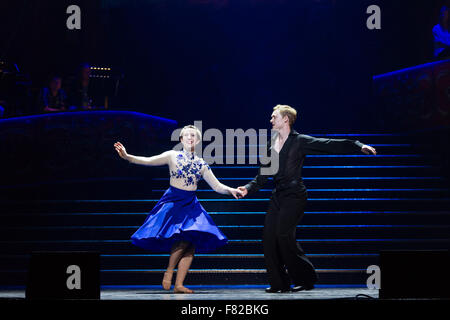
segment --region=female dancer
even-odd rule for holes
[[[193,291],[183,286],[183,282],[192,262],[195,249],[198,253],[211,251],[227,243],[227,238],[218,228],[198,200],[195,194],[198,182],[202,178],[209,184],[214,191],[223,194],[232,194],[237,200],[243,194],[240,190],[228,187],[219,182],[206,162],[195,153],[194,148],[201,140],[201,132],[194,125],[184,126],[180,133],[180,140],[184,146],[182,151],[169,150],[157,156],[147,157],[134,156],[127,153],[125,148],[120,142],[116,142],[114,146],[120,157],[132,163],[153,166],[168,165],[170,174],[170,186],[148,215],[144,223],[131,237],[133,245],[155,252],[171,251],[167,269],[162,280],[162,285],[165,290],[170,290],[173,272],[178,263],[176,279],[174,289],[174,293],[193,293]]]

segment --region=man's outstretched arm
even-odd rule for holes
[[[372,147],[364,144],[357,140],[343,139],[338,139],[318,138],[306,135],[300,135],[300,143],[302,150],[305,154],[322,154],[326,153],[333,154],[356,154],[360,153],[371,154],[376,155],[376,150]]]
[[[269,175],[262,175],[261,172],[261,166],[259,169],[259,173],[254,179],[244,186],[247,192],[246,194],[248,193],[252,193],[256,192],[262,188],[263,186],[267,181],[269,177]],[[238,189],[242,191],[244,191],[243,190],[240,186]]]
[[[244,186],[241,186],[236,189],[240,190],[242,192],[244,197],[249,193],[253,193],[261,189],[271,175],[263,174],[262,173],[262,168],[265,168],[270,166],[270,164],[262,164],[259,168],[258,175],[251,181]],[[269,140],[267,150],[267,154],[269,154],[271,148],[271,144]]]

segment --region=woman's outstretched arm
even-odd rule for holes
[[[229,187],[221,183],[220,182],[215,176],[207,163],[203,169],[203,173],[202,174],[203,178],[213,190],[221,194],[229,194],[233,195],[236,199],[240,198],[242,196],[241,191],[238,190],[234,188]]]
[[[149,157],[137,156],[132,155],[128,155],[127,160],[131,163],[142,165],[151,166],[157,166],[166,165],[169,163],[169,159],[170,155],[172,152],[172,150],[169,150],[158,155]]]
[[[149,157],[137,156],[131,155],[127,153],[125,147],[119,142],[115,142],[114,146],[120,157],[132,163],[141,165],[152,166],[159,166],[168,164],[170,156],[173,150],[166,151],[158,155]]]

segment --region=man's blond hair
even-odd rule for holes
[[[282,117],[287,116],[289,120],[289,124],[291,128],[292,126],[296,120],[297,116],[297,112],[295,109],[288,105],[282,105],[278,104],[272,109],[275,111],[277,111],[277,109]]]
[[[180,132],[179,139],[181,142],[181,136],[182,138],[183,134],[186,129],[194,129],[196,132],[197,137],[199,140],[200,142],[202,139],[202,135],[199,129],[193,125],[185,125]]]

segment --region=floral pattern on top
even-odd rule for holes
[[[197,185],[202,178],[202,170],[204,166],[206,170],[211,170],[209,166],[203,159],[195,157],[194,153],[190,153],[182,151],[176,156],[176,166],[175,170],[170,170],[170,177],[178,179],[184,179],[184,186]]]

